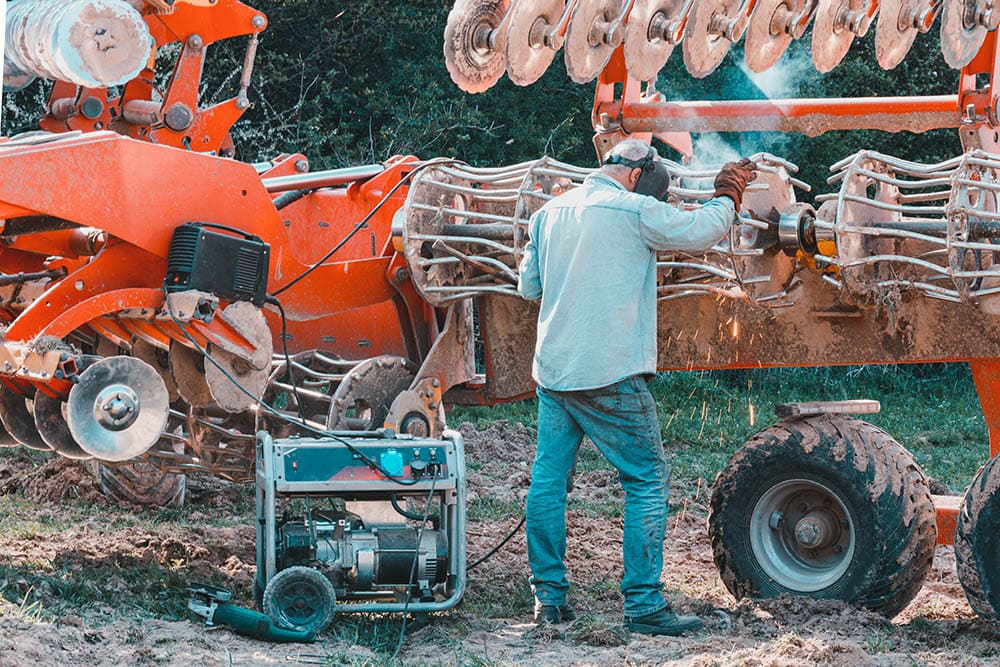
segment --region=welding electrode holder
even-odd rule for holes
[[[226,626],[236,633],[245,636],[264,641],[310,643],[315,640],[315,633],[311,631],[295,631],[277,627],[269,617],[263,613],[229,604],[231,597],[230,591],[201,583],[189,588],[191,595],[188,606],[191,611],[205,619],[207,627]]]

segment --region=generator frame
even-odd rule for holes
[[[401,494],[430,498],[432,494],[440,503],[440,530],[447,536],[448,550],[446,588],[448,597],[439,601],[336,601],[336,613],[382,613],[386,612],[423,613],[446,611],[452,608],[461,600],[466,588],[466,507],[464,442],[459,432],[448,430],[439,438],[417,438],[384,430],[335,434],[322,438],[293,437],[278,439],[263,431],[257,434],[256,481],[256,546],[257,584],[262,592],[279,571],[277,564],[277,508],[279,501],[322,498],[357,502],[355,509],[366,503],[385,502]],[[408,465],[403,464],[409,482],[404,485],[386,476],[383,469],[373,468],[361,460],[360,451],[378,461],[379,453],[420,448],[444,448],[446,458],[440,462],[441,473],[414,479]],[[298,451],[309,454],[313,463],[325,457],[329,462],[347,452],[359,465],[340,469],[328,478],[321,477],[332,468],[313,465],[298,467],[292,458]],[[356,600],[365,594],[355,593],[350,600]],[[297,470],[298,474],[288,475],[288,470]]]

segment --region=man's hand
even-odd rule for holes
[[[729,162],[723,166],[716,177],[714,184],[716,197],[727,196],[734,201],[736,213],[740,212],[743,193],[748,183],[752,181],[756,176],[754,163],[745,157],[738,162]]]

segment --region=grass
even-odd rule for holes
[[[750,436],[778,420],[772,413],[779,403],[820,400],[873,399],[881,401],[882,412],[863,418],[885,430],[911,451],[928,474],[953,492],[962,492],[980,466],[988,459],[988,435],[968,367],[964,364],[925,364],[906,366],[869,366],[663,373],[649,385],[656,400],[663,438],[672,461],[673,476],[681,481],[712,480],[731,455]],[[530,400],[492,408],[456,408],[449,417],[452,425],[470,421],[479,429],[500,418],[536,426],[536,401]],[[605,465],[597,452],[584,447],[577,469],[582,472]]]

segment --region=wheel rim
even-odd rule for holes
[[[853,557],[855,546],[855,531],[850,513],[838,495],[828,487],[816,481],[803,479],[792,479],[779,483],[770,489],[757,501],[752,514],[750,529],[751,548],[761,569],[779,585],[793,592],[812,593],[833,585],[847,570]]]
[[[287,584],[280,593],[277,600],[277,605],[281,613],[289,623],[295,626],[308,627],[322,619],[326,612],[328,605],[328,600],[323,590],[312,582],[302,581],[294,581]]]

